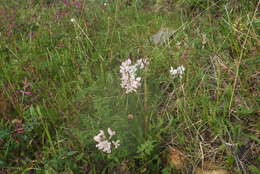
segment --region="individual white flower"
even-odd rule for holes
[[[72,23],[76,22],[75,18],[71,18],[70,20]]]
[[[140,69],[142,69],[149,64],[149,62],[147,58],[143,59],[141,59],[137,60],[137,61],[136,65],[139,66]]]
[[[103,130],[100,130],[100,133],[98,135],[94,136],[94,140],[99,143],[105,140],[106,138],[106,137]]]
[[[114,132],[111,128],[107,128],[109,129],[107,130],[109,135],[109,139],[113,138],[111,137],[115,135],[115,130]]]
[[[115,149],[116,149],[120,146],[119,142],[120,144],[120,140],[116,140],[118,141],[112,141],[113,146],[114,144]]]
[[[185,68],[182,64],[182,66],[180,66],[175,69],[172,68],[174,67],[170,67],[170,74],[174,77],[179,76],[182,80],[182,76],[185,70]]]

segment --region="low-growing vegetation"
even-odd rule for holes
[[[131,0],[1,0],[0,9],[0,173],[49,174],[63,173],[68,174],[160,174],[190,174],[255,174],[260,173],[260,47],[260,0],[252,0]]]

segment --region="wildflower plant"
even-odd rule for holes
[[[257,0],[231,3],[227,0],[221,1],[204,1],[202,5],[194,2],[203,0],[177,1],[174,5],[183,13],[151,13],[154,2],[107,0],[64,0],[32,1],[2,0],[3,4],[0,8],[1,38],[0,55],[0,173],[22,173],[26,171],[40,173],[148,173],[185,173],[185,169],[177,172],[168,165],[172,160],[167,148],[172,146],[187,152],[187,171],[197,171],[195,167],[201,158],[200,150],[205,152],[205,160],[215,158],[220,165],[230,169],[230,173],[240,173],[239,169],[245,169],[249,173],[258,173],[260,161],[258,153],[259,97],[259,42],[259,26],[258,11],[260,4]],[[170,42],[158,46],[149,43],[148,38],[158,29],[168,27],[176,31]],[[240,146],[250,155],[234,155]],[[153,61],[150,65],[147,58],[138,59],[143,55],[149,55]],[[239,144],[238,148],[230,148],[230,144]],[[242,161],[242,165],[234,163],[234,159]],[[186,65],[176,65],[180,61]],[[171,67],[167,65],[175,62]],[[167,159],[169,153],[171,159]]]
[[[113,73],[111,72],[104,74],[104,81],[102,77],[92,85],[82,89],[81,93],[78,94],[77,100],[80,101],[86,99],[85,93],[87,94],[87,98],[91,97],[91,102],[80,107],[79,111],[82,116],[76,132],[87,132],[89,133],[79,135],[80,139],[84,139],[85,144],[94,155],[100,156],[99,160],[105,160],[108,158],[124,159],[125,156],[136,153],[138,145],[143,141],[143,131],[142,127],[143,119],[143,100],[139,99],[139,95],[122,95],[125,91],[122,92],[120,82],[120,75],[117,70]],[[137,75],[139,70],[143,70],[145,68],[146,62],[142,60],[136,62],[136,66],[137,70],[135,75]],[[134,117],[129,118],[128,115],[133,113]],[[93,112],[89,112],[90,107]],[[140,78],[142,78],[141,73],[140,74]]]
[[[27,91],[30,87],[31,85],[26,78],[22,83],[23,83],[23,89],[21,90],[19,90],[22,95],[30,95],[33,93],[31,91]]]
[[[108,154],[112,152],[112,148],[117,149],[120,145],[120,140],[112,140],[112,137],[117,133],[110,128],[107,129],[107,131],[109,136],[107,139],[107,136],[105,134],[103,130],[100,130],[99,134],[93,137],[95,138],[93,138],[98,144],[95,146],[99,149],[98,150],[104,151],[102,152],[108,153]]]
[[[141,85],[141,80],[142,78],[137,76],[137,71],[143,69],[149,64],[148,59],[140,59],[134,64],[131,63],[133,62],[129,59],[128,59],[122,63],[120,67],[121,79],[121,87],[125,89],[126,90],[126,94],[134,92],[138,91],[137,90]]]
[[[174,70],[172,66],[170,67],[170,71],[169,71],[171,75],[173,78],[178,77],[181,79],[182,79],[185,69],[186,68],[182,65],[180,66],[179,66],[175,69]]]

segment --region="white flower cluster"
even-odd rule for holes
[[[137,77],[136,72],[138,71],[136,70],[142,69],[147,65],[149,64],[148,59],[141,59],[137,60],[136,64],[131,65],[133,64],[132,63],[130,59],[125,60],[127,61],[122,62],[121,67],[120,65],[121,81],[121,87],[126,89],[126,94],[133,92],[136,92],[136,89],[141,86],[141,77]]]
[[[170,67],[170,74],[174,77],[179,76],[182,80],[182,76],[185,70],[185,68],[182,64],[182,66],[180,66],[175,69],[172,68],[174,67]]]
[[[115,135],[115,131],[114,131],[110,128],[109,127],[107,131],[109,135],[109,138],[107,139],[105,134],[103,130],[100,130],[99,134],[95,136],[94,135],[94,139],[98,144],[96,146],[98,149],[106,153],[111,153],[112,151],[112,144],[116,150],[120,145],[120,143],[119,145],[120,140],[112,141],[110,143],[111,138]]]

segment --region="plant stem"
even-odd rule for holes
[[[144,133],[145,137],[147,136],[147,132],[149,124],[148,126],[148,107],[147,109],[148,94],[147,79],[147,67],[145,67],[144,76],[144,112],[145,110],[144,117]]]

